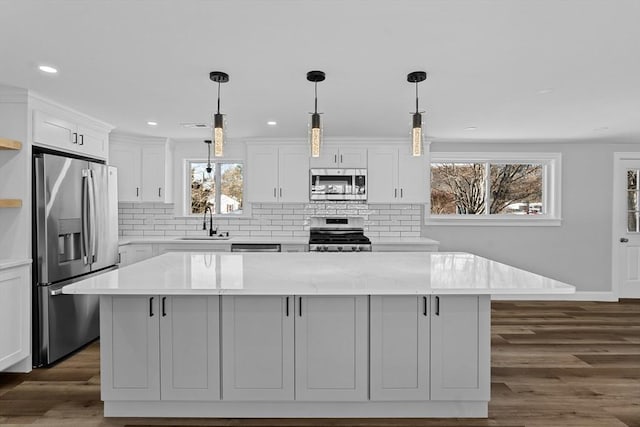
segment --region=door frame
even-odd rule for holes
[[[616,299],[620,299],[621,284],[620,282],[622,277],[618,268],[618,264],[621,254],[619,242],[619,225],[617,220],[620,216],[620,207],[625,205],[618,187],[619,181],[616,179],[622,171],[622,161],[627,160],[640,160],[640,152],[613,152],[613,167],[612,186],[613,190],[612,205],[612,216],[611,221],[612,225],[611,246],[611,263],[612,272],[611,276],[612,280],[611,285],[612,293]]]

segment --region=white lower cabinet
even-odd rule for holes
[[[101,337],[101,370],[102,400],[109,401],[198,400],[202,401],[219,399],[219,296],[102,296],[100,305]]]
[[[368,296],[350,296],[312,296],[296,297],[295,310],[295,364],[296,400],[311,401],[364,401],[368,399]]]
[[[119,266],[122,267],[139,262],[152,257],[153,255],[153,246],[146,244],[131,244],[119,246]]]
[[[29,266],[16,266],[0,271],[0,371],[28,357],[30,353],[30,321],[31,317],[30,306],[31,285],[30,283]]]
[[[287,400],[316,401],[362,401],[368,398],[368,296],[222,296],[222,350],[223,400]]]
[[[293,297],[277,296],[222,296],[222,399],[227,400],[294,400],[294,330]]]
[[[488,401],[490,397],[490,296],[464,295],[431,296],[431,400],[462,401]]]
[[[408,296],[371,296],[370,305],[370,399],[375,401],[416,400],[430,400],[429,387],[430,329],[429,296]]]

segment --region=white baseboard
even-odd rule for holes
[[[524,294],[514,294],[492,295],[492,300],[525,300],[558,301],[605,301],[607,302],[618,301],[618,297],[613,292],[597,291],[598,292],[590,291],[578,291],[573,294],[556,294],[546,295]]]
[[[30,356],[10,366],[1,372],[16,373],[27,373],[31,372],[32,368],[32,360],[31,356]]]

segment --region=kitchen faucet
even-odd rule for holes
[[[213,225],[213,215],[211,207],[207,205],[204,211],[203,228],[203,230],[207,230],[206,222],[206,218],[207,212],[208,210],[210,215],[209,226],[209,236],[213,236],[218,234],[218,230],[217,226],[214,230]]]

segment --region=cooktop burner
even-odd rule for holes
[[[364,219],[359,217],[337,218],[313,217],[311,220],[310,237],[309,241],[310,247],[310,251],[327,252],[338,252],[371,251],[371,246],[370,240],[364,234]]]

